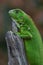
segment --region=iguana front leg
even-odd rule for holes
[[[21,33],[19,32],[15,33],[21,37],[21,38],[25,39],[26,38],[31,39],[32,38],[32,34],[29,32],[25,31],[25,33],[23,32]]]

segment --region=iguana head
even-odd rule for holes
[[[29,29],[27,22],[26,17],[25,15],[27,14],[23,13],[25,12],[20,9],[12,9],[14,10],[10,10],[9,13],[9,14],[11,17],[12,18],[18,23],[17,26],[20,27],[22,26],[23,27],[27,30],[28,29]],[[26,21],[25,22],[25,20],[26,20]]]
[[[24,24],[26,22],[24,20],[26,19],[24,18],[25,16],[24,12],[20,9],[12,9],[14,10],[11,10],[10,9],[9,14],[11,17],[12,18],[20,25]]]
[[[32,25],[33,25],[33,21],[31,17],[24,12],[23,10],[19,9],[13,9],[9,11],[9,14],[11,17],[12,18],[20,25],[22,24],[26,25],[27,23],[27,26]]]

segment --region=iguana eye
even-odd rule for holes
[[[19,11],[17,10],[14,12],[18,14]]]

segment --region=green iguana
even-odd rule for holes
[[[12,10],[11,11],[10,9],[9,14],[11,17],[12,18],[16,21],[17,24],[16,24],[18,28],[18,32],[15,34],[17,34],[23,39],[24,43],[25,52],[27,60],[30,64],[31,65],[43,65],[43,46],[41,37],[39,32],[33,21],[30,16],[25,13],[25,12],[20,9],[14,9]]]

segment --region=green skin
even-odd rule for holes
[[[29,15],[28,15],[23,11],[19,9],[12,9],[14,10],[10,10],[9,13],[11,17],[12,18],[16,21],[18,29],[18,32],[15,34],[17,34],[23,39],[24,43],[25,51],[27,60],[30,64],[31,65],[43,65],[43,47],[42,40],[40,34],[33,21]]]

